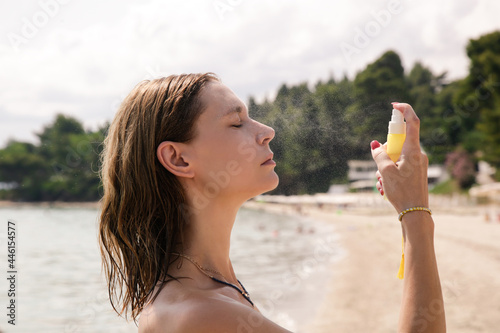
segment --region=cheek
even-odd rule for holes
[[[214,174],[223,179],[222,175],[224,175],[231,180],[231,184],[235,185],[240,184],[246,184],[255,180],[256,171],[255,158],[252,159],[248,158],[256,155],[252,155],[247,152],[243,153],[238,151],[237,147],[229,145],[217,150],[213,155],[209,157],[210,160],[206,170],[209,177],[214,177]]]
[[[246,164],[255,164],[257,161],[258,155],[253,138],[247,137],[242,140],[239,141],[237,147],[236,146],[237,159],[241,161]]]
[[[229,135],[214,135],[206,140],[200,148],[202,158],[201,160],[203,165],[201,167],[206,171],[211,170],[209,171],[215,172],[229,169],[232,170],[247,170],[252,167],[258,166],[258,153],[254,143],[249,135],[241,131],[242,132],[229,133]]]
[[[227,170],[240,169],[242,165],[245,161],[241,159],[241,155],[237,151],[237,147],[231,144],[226,142],[225,144],[220,143],[212,145],[211,147],[204,150],[203,155],[201,168],[206,172],[214,173]]]

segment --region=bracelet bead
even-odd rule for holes
[[[424,207],[414,207],[403,210],[399,215],[398,218],[401,223],[403,216],[407,213],[415,211],[425,211],[432,215],[432,211],[428,208]]]

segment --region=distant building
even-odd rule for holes
[[[377,170],[377,164],[372,160],[349,160],[348,163],[349,170],[348,171],[348,175],[349,185],[350,189],[358,191],[372,191],[376,183],[376,178],[375,174]]]
[[[19,185],[15,182],[0,182],[0,190],[10,190],[19,187]]]
[[[349,172],[348,170],[349,189],[357,191],[373,191],[376,183],[376,178],[377,164],[372,160],[350,160],[348,162]],[[429,165],[428,170],[428,182],[431,187],[440,182],[447,180],[449,177],[445,167],[442,165]]]
[[[428,183],[431,188],[435,185],[449,179],[449,175],[444,165],[434,164],[428,166]]]
[[[476,177],[476,183],[480,185],[491,184],[489,183],[494,183],[495,181],[493,177],[496,171],[496,168],[492,167],[491,165],[484,161],[479,161],[478,164],[478,171]]]
[[[343,194],[348,192],[349,190],[349,185],[345,184],[334,184],[330,186],[328,192],[330,194]]]

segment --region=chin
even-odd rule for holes
[[[278,186],[279,182],[279,178],[277,174],[273,172],[273,175],[272,175],[266,179],[266,181],[261,183],[258,187],[252,187],[249,192],[246,193],[249,195],[249,199],[262,194],[269,192],[273,190]]]
[[[261,194],[272,191],[272,190],[276,189],[279,184],[279,177],[274,171],[274,176],[271,181],[270,179],[269,185],[266,190],[264,190]]]

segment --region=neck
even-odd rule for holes
[[[185,244],[183,254],[190,256],[192,258],[204,268],[215,270],[221,273],[227,282],[236,283],[237,281],[229,256],[230,248],[230,237],[237,213],[242,203],[234,200],[223,200],[219,198],[215,198],[203,205],[195,205],[191,200],[189,215],[189,224],[185,234]],[[221,278],[215,274],[216,277]]]

